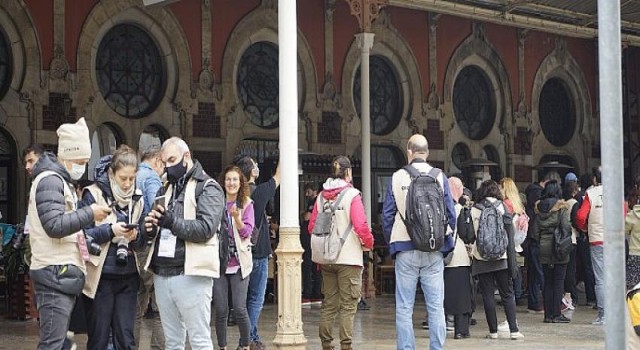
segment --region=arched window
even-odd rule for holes
[[[494,93],[494,89],[491,82],[483,70],[477,66],[470,65],[463,68],[456,77],[453,90],[453,105],[456,121],[462,132],[468,137],[473,140],[483,140],[489,133],[492,130],[496,115],[496,105]]]
[[[1,221],[7,223],[16,222],[16,185],[15,168],[16,164],[17,154],[14,139],[4,129],[0,128],[0,211],[3,217]]]
[[[12,64],[11,47],[9,41],[2,28],[0,26],[0,100],[3,98],[9,88],[11,83],[12,73]]]
[[[471,158],[471,152],[469,148],[465,143],[459,142],[453,147],[451,156],[454,164],[460,171],[464,170],[463,163]]]
[[[164,141],[168,138],[168,133],[162,127],[155,125],[149,125],[143,129],[138,142],[138,150],[144,150],[154,145],[161,146]]]
[[[122,142],[122,138],[120,133],[116,126],[106,123],[99,126],[92,134],[92,153],[88,167],[88,176],[89,180],[94,180],[94,169],[100,158],[106,155],[113,154],[117,148]]]
[[[162,98],[166,87],[164,62],[157,46],[149,34],[144,30],[136,25],[130,24],[120,24],[113,27],[106,33],[99,46],[96,57],[96,70],[98,86],[102,95],[109,107],[122,116],[129,118],[141,118],[153,112]]]
[[[259,42],[252,45],[243,53],[238,66],[236,86],[237,84],[238,95],[245,111],[254,125],[261,127],[266,128],[274,128],[278,126],[279,118],[279,80],[278,57],[278,50],[277,46],[269,42]]]
[[[553,145],[558,147],[566,145],[572,138],[575,132],[576,126],[576,113],[574,99],[565,82],[559,78],[551,78],[545,82],[541,91],[539,101],[539,117],[542,130],[547,140]]]
[[[382,56],[374,55],[370,57],[370,108],[371,132],[377,135],[385,135],[393,131],[397,127],[402,116],[402,95],[400,85],[397,77],[397,73],[387,59]],[[353,94],[354,104],[358,115],[361,116],[361,75],[359,67],[355,75],[353,86]]]
[[[485,153],[488,160],[494,162],[498,164],[498,166],[489,167],[489,171],[492,179],[495,181],[499,181],[503,177],[501,167],[500,156],[497,149],[492,145],[486,145],[483,149]]]

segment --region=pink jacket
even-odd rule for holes
[[[373,249],[374,239],[367,221],[361,195],[354,197],[351,203],[350,210],[350,219],[354,230],[361,242],[363,247],[369,249]],[[344,185],[339,187],[325,188],[320,194],[326,200],[334,200],[343,188],[347,187],[352,187],[352,185],[344,182]],[[308,227],[309,233],[313,232],[318,212],[317,205],[314,205]]]

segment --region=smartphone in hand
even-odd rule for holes
[[[153,210],[154,209],[155,209],[159,206],[165,207],[165,196],[163,195],[161,196],[157,196],[154,200]]]
[[[124,227],[128,230],[130,230],[138,227],[138,224],[125,224]]]

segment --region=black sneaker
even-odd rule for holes
[[[561,315],[554,318],[553,318],[552,322],[555,323],[570,323],[571,321],[571,320],[563,315]]]
[[[423,321],[421,325],[423,329],[427,329],[428,331],[429,327],[428,321]]]
[[[370,305],[369,307],[363,299],[361,299],[358,304],[357,309],[363,311],[370,310]]]

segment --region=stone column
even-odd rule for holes
[[[356,39],[361,50],[361,64],[360,68],[361,76],[361,146],[362,153],[361,158],[361,166],[362,188],[363,200],[368,223],[371,223],[371,202],[372,204],[371,169],[370,120],[370,95],[369,62],[370,50],[373,44],[375,34],[364,32],[356,35]]]
[[[278,7],[279,79],[279,142],[281,178],[280,213],[280,241],[276,251],[277,257],[277,279],[278,315],[276,336],[273,342],[276,349],[305,349],[307,341],[303,333],[301,310],[301,256],[303,252],[299,239],[300,232],[298,215],[299,203],[298,172],[298,119],[297,76],[297,45],[296,0],[278,0]]]

